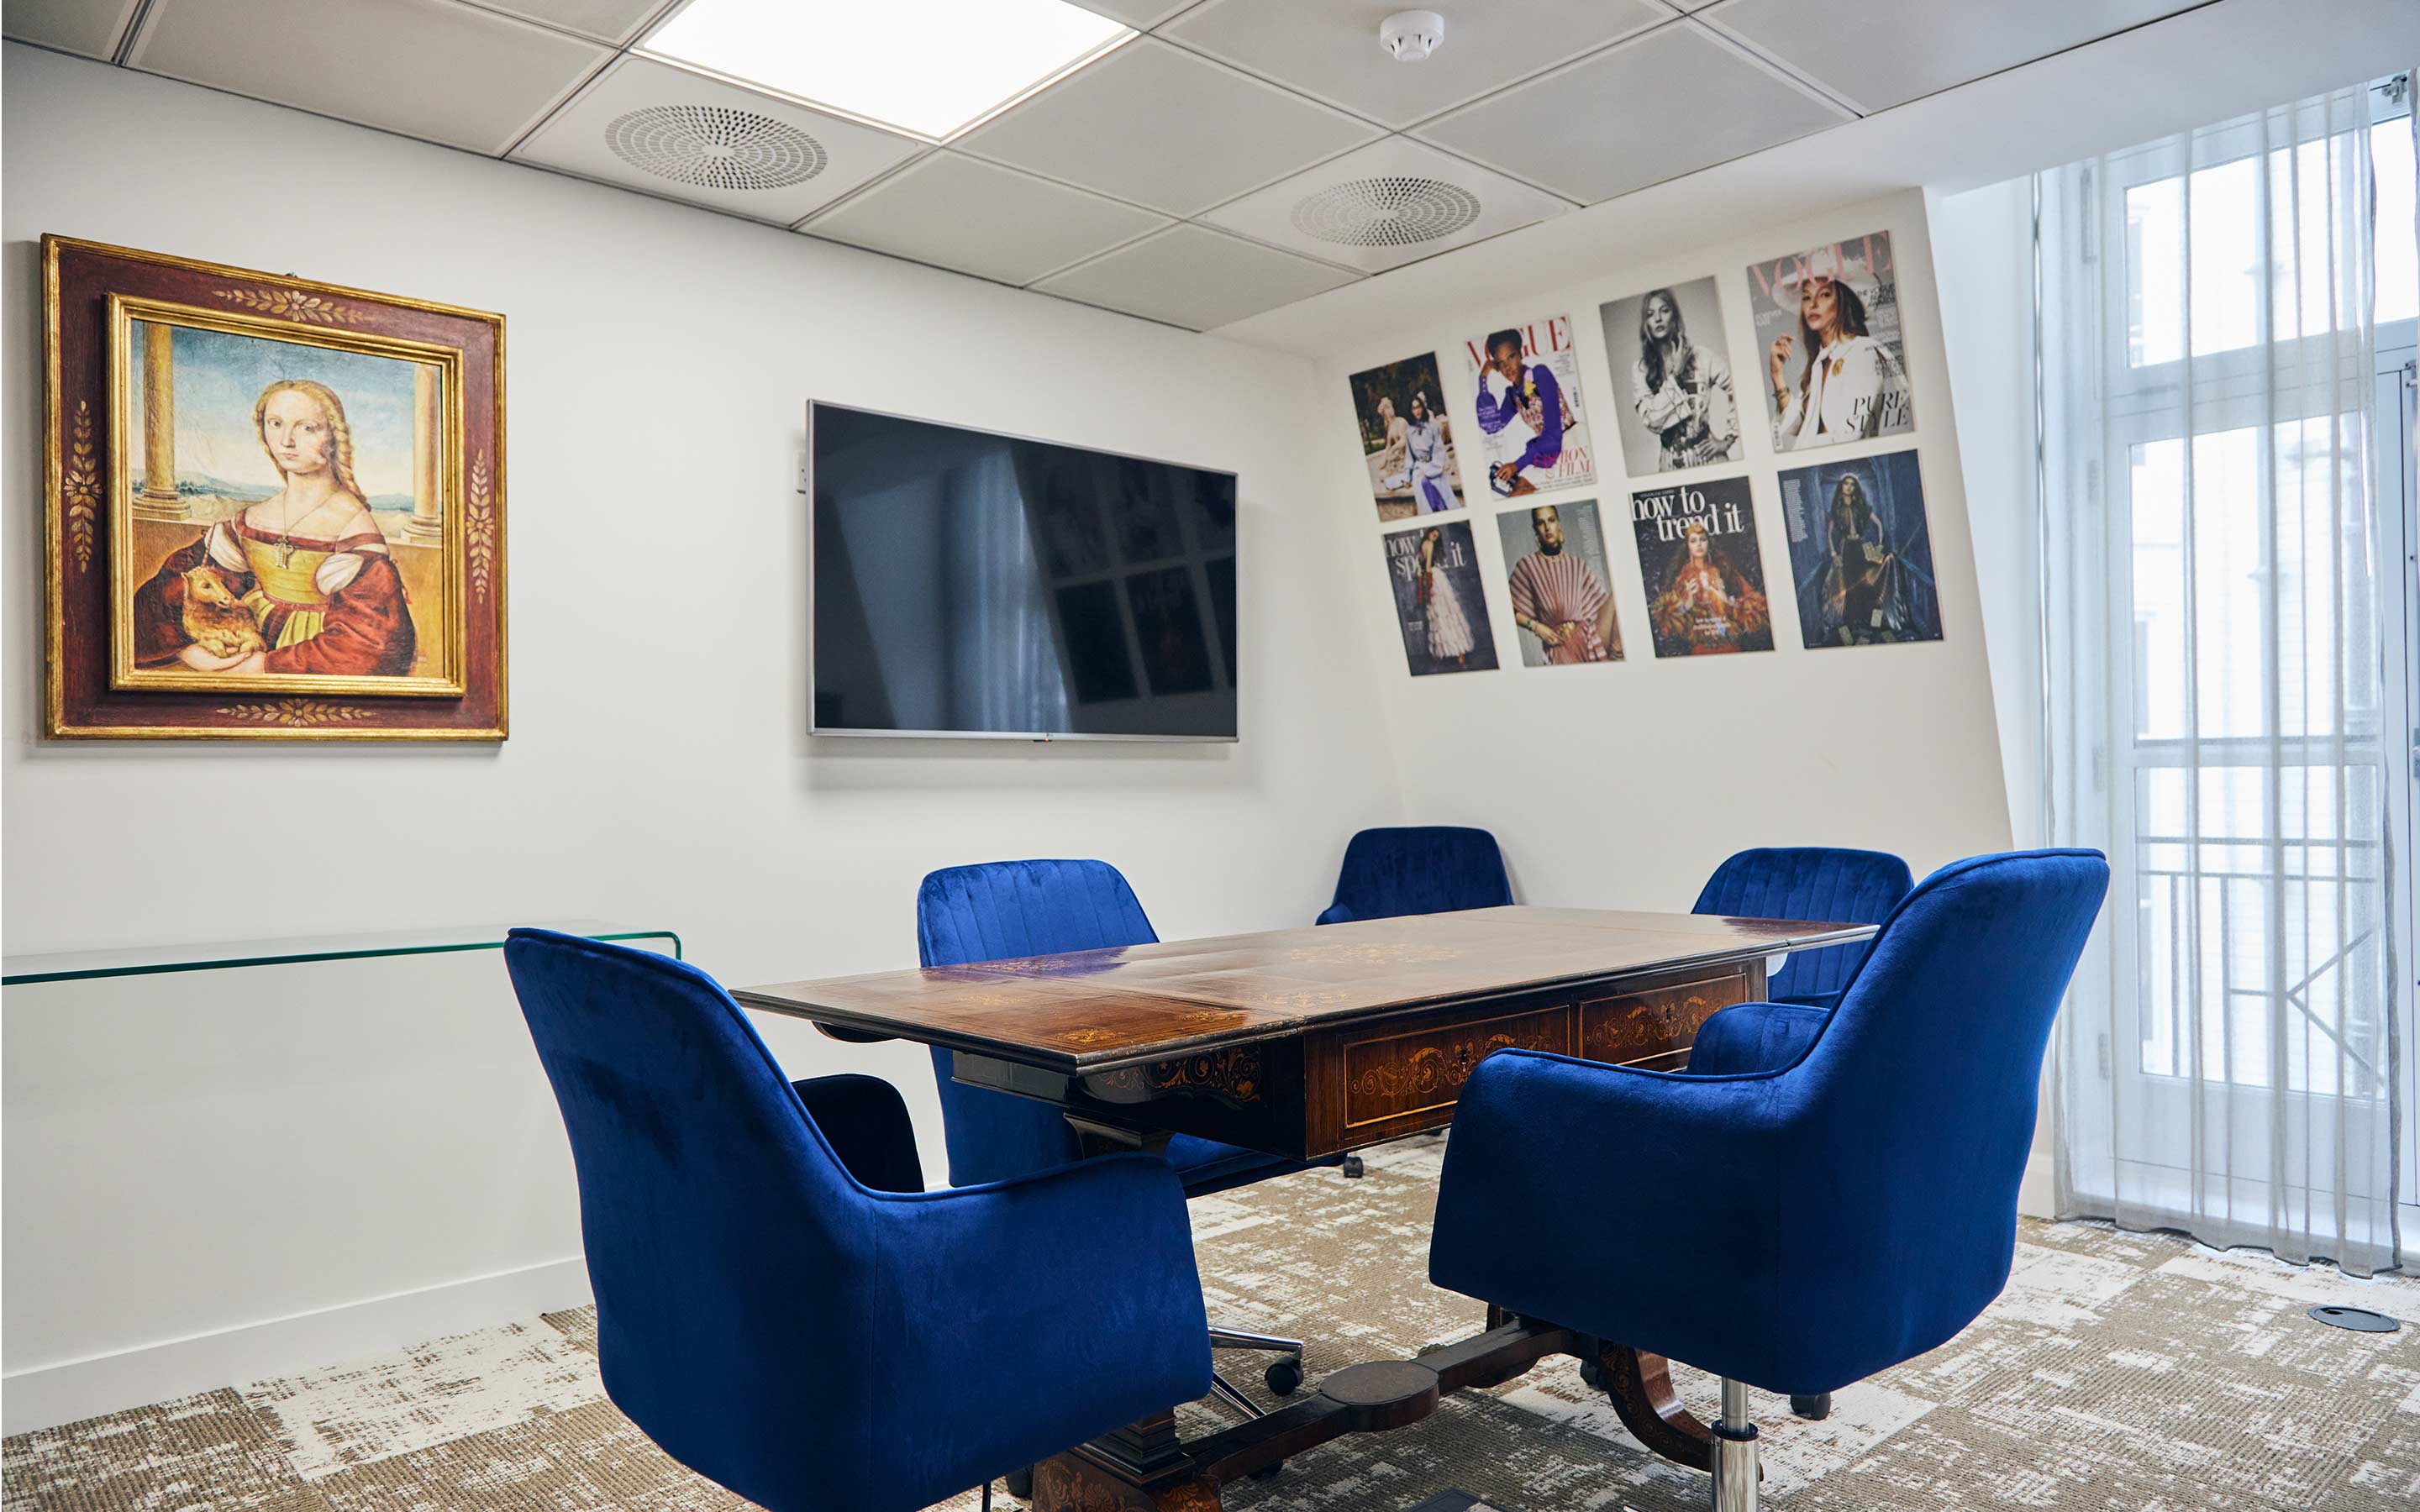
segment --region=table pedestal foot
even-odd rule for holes
[[[1668,1360],[1622,1345],[1601,1343],[1598,1359],[1605,1388],[1623,1425],[1647,1448],[1666,1459],[1711,1473],[1714,1458],[1712,1431],[1681,1405],[1672,1387]]]
[[[1187,1478],[1161,1485],[1139,1485],[1105,1469],[1078,1451],[1056,1457],[1035,1468],[1032,1512],[1220,1512],[1221,1504],[1216,1487],[1200,1478]]]
[[[1242,1476],[1261,1473],[1341,1435],[1398,1428],[1429,1416],[1445,1394],[1502,1384],[1551,1355],[1594,1351],[1607,1391],[1625,1427],[1651,1451],[1687,1467],[1710,1472],[1714,1460],[1712,1432],[1678,1404],[1665,1359],[1491,1308],[1487,1332],[1410,1359],[1365,1363],[1332,1372],[1310,1396],[1191,1443],[1177,1443],[1171,1414],[1163,1413],[1044,1462],[1033,1473],[1033,1512],[1220,1512],[1219,1487]]]

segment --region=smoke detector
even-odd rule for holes
[[[798,128],[761,114],[721,106],[649,106],[622,115],[606,127],[606,140],[615,155],[643,171],[677,183],[719,190],[757,191],[789,187],[813,177],[826,168],[830,157],[820,142]]]
[[[1477,220],[1482,206],[1476,195],[1456,185],[1423,177],[1394,175],[1350,179],[1328,186],[1298,201],[1290,217],[1295,230],[1332,244],[1358,247],[1404,247],[1436,239],[1463,230]]]
[[[1427,10],[1409,10],[1389,15],[1379,26],[1379,40],[1387,52],[1399,63],[1415,63],[1425,60],[1441,45],[1444,35],[1444,19],[1438,12]]]

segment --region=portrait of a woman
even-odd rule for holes
[[[1425,352],[1352,375],[1349,380],[1360,449],[1380,521],[1396,521],[1462,508],[1463,491],[1451,434],[1433,395],[1442,393],[1442,380],[1435,352]]]
[[[1423,532],[1418,551],[1416,579],[1417,600],[1425,618],[1428,654],[1432,659],[1462,669],[1467,656],[1477,648],[1473,627],[1450,576],[1444,570],[1439,557],[1444,546],[1441,529],[1433,526]]]
[[[1640,301],[1637,332],[1638,357],[1631,367],[1633,407],[1639,420],[1660,440],[1659,470],[1669,471],[1730,459],[1737,455],[1739,428],[1731,374],[1720,353],[1690,341],[1678,298],[1670,287],[1651,290]]]
[[[1886,548],[1880,523],[1858,475],[1851,471],[1838,479],[1826,515],[1826,563],[1823,593],[1828,633],[1825,638],[1846,645],[1900,640],[1905,618],[1900,586],[1900,565],[1897,556]]]
[[[1383,434],[1382,447],[1373,462],[1376,487],[1382,492],[1391,493],[1404,489],[1409,482],[1409,424],[1398,412],[1391,397],[1382,397],[1377,401],[1376,419]]]
[[[275,493],[216,523],[173,552],[135,592],[132,608],[136,662],[143,667],[231,675],[292,674],[403,677],[412,672],[416,649],[415,627],[399,572],[354,473],[353,439],[341,400],[330,388],[312,380],[287,378],[268,385],[254,407],[253,429],[282,484]],[[225,637],[210,638],[220,649],[193,633],[201,598],[218,601],[224,589],[259,632],[231,651]]]
[[[1459,480],[1450,475],[1450,434],[1447,418],[1431,410],[1423,393],[1415,392],[1410,400],[1410,417],[1406,437],[1412,483],[1420,513],[1445,512],[1461,506],[1455,491]]]
[[[1768,376],[1775,404],[1774,444],[1777,453],[1904,431],[1914,424],[1906,377],[1891,348],[1869,334],[1869,298],[1879,291],[1860,263],[1821,253],[1795,283],[1799,332],[1776,337],[1768,350]],[[1790,370],[1793,356],[1801,363],[1793,380]]]
[[[1702,524],[1692,520],[1673,552],[1665,587],[1651,605],[1651,620],[1658,656],[1699,655],[1772,649],[1769,610],[1764,593],[1730,561]]]

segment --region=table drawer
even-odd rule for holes
[[[1342,1045],[1345,1128],[1351,1132],[1451,1106],[1474,1067],[1496,1049],[1517,1048],[1571,1054],[1571,1017],[1568,1008],[1559,1005],[1474,1021],[1466,1021],[1346,1041]]]
[[[1640,990],[1579,999],[1581,1055],[1589,1058],[1621,1065],[1669,1060],[1693,1042],[1699,1026],[1718,1009],[1749,999],[1750,982],[1746,974],[1734,972]]]

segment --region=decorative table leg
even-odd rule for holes
[[[1599,1361],[1606,1388],[1622,1424],[1652,1452],[1689,1468],[1711,1473],[1713,1465],[1712,1432],[1683,1407],[1673,1391],[1667,1359],[1621,1345],[1604,1342],[1600,1347]]]
[[[1032,1512],[1220,1512],[1221,1504],[1215,1487],[1202,1479],[1185,1479],[1161,1487],[1139,1486],[1103,1471],[1081,1455],[1070,1452],[1043,1462],[1035,1469]]]

